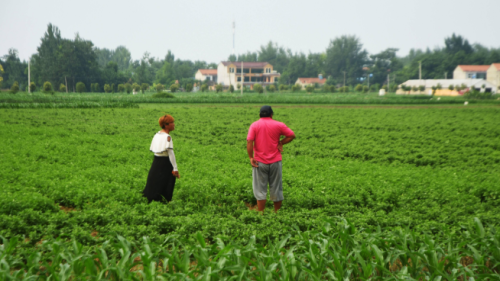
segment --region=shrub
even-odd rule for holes
[[[357,84],[355,88],[355,91],[358,92],[362,92],[363,88],[364,87],[360,84]]]
[[[133,91],[137,93],[141,90],[141,86],[139,84],[135,83],[132,84]]]
[[[19,90],[19,85],[17,81],[16,82],[15,81],[11,87],[10,91],[12,94],[16,94]]]
[[[94,83],[93,86],[92,92],[97,92],[95,93],[100,92],[99,89],[99,84],[98,83]]]
[[[159,93],[163,92],[164,88],[165,89],[164,85],[160,84],[162,83],[157,83],[159,84],[156,84],[156,89],[157,93]]]
[[[412,89],[414,92],[418,91],[418,87],[417,86],[413,86]]]
[[[331,84],[329,89],[331,93],[335,93],[337,90],[336,86],[332,85]]]
[[[187,85],[186,83],[185,91],[188,92],[192,92],[193,88],[193,85],[189,83]]]
[[[201,87],[201,91],[204,92],[208,91],[208,85],[207,84],[203,84]]]
[[[261,84],[257,83],[253,85],[253,90],[258,93],[260,94],[263,93],[263,88]]]
[[[76,85],[76,92],[81,93],[86,92],[86,87],[84,83],[82,82],[78,82]]]
[[[112,94],[113,93],[115,92],[115,85],[113,82],[110,86]]]
[[[31,82],[29,86],[31,94],[32,93],[36,91],[36,84],[33,82]]]
[[[59,89],[60,92],[66,92],[67,89],[65,85],[61,83]]]
[[[43,91],[46,92],[51,92],[53,91],[52,86],[50,82],[46,81],[43,85]]]
[[[307,85],[306,88],[306,92],[310,93],[314,91],[314,85]]]
[[[237,85],[237,89],[240,90],[241,88],[241,84],[238,83]]]
[[[291,87],[292,92],[295,92],[300,91],[301,87],[300,85],[296,84]]]
[[[221,84],[217,84],[216,87],[216,91],[217,93],[222,92],[223,88]]]
[[[272,93],[275,92],[276,88],[274,85],[268,85],[266,88],[267,91]]]
[[[441,90],[442,88],[442,86],[439,82],[436,87],[436,89],[437,89]]]
[[[173,94],[175,92],[179,89],[179,85],[175,83],[170,86],[170,90]]]
[[[132,88],[133,89],[131,84],[129,83],[125,83],[124,85],[126,93],[129,94],[132,92]]]
[[[339,88],[339,92],[344,93],[345,93],[349,92],[349,88],[348,86],[344,86]]]
[[[286,91],[287,90],[287,86],[283,84],[282,84],[280,85],[279,86],[279,91]]]
[[[453,85],[449,85],[448,89],[450,90],[454,90],[454,86]]]
[[[234,87],[235,86],[231,85],[229,87],[229,92],[232,93],[234,92]]]
[[[142,83],[140,89],[141,87],[141,91],[144,95],[144,93],[149,87],[149,84],[147,83]]]
[[[121,93],[125,91],[125,87],[124,84],[118,84],[117,91]]]
[[[325,84],[324,84],[322,88],[322,92],[326,92],[324,93],[330,92],[330,87],[332,86]]]
[[[364,92],[362,93],[367,93],[369,91],[369,87],[366,85],[364,85],[362,91]]]
[[[105,84],[104,86],[104,90],[106,93],[110,93],[111,92],[111,88],[109,84]]]
[[[392,92],[396,92],[398,86],[396,85],[398,84],[391,84],[389,88],[389,91]]]
[[[421,85],[419,87],[419,91],[421,92],[425,91],[425,86]]]
[[[158,92],[156,93],[151,97],[156,98],[174,98],[174,95],[170,93],[162,92]],[[159,85],[161,85],[160,83]],[[163,88],[163,85],[162,86]]]

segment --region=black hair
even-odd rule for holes
[[[263,117],[269,117],[273,115],[272,113],[270,114],[267,112],[262,112],[258,115],[262,118]]]

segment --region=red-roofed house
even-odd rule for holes
[[[195,77],[196,80],[204,81],[208,79],[210,81],[214,81],[212,82],[217,83],[217,69],[200,69],[196,72]]]
[[[301,88],[305,88],[308,85],[313,85],[315,84],[324,85],[326,81],[326,78],[317,78],[319,77],[313,78],[305,78],[301,77],[300,79],[299,77],[295,83],[303,87]]]
[[[500,87],[500,63],[494,63],[488,68],[487,73],[487,81],[497,86],[498,87]]]
[[[453,73],[453,79],[485,79],[486,81],[486,76],[488,69],[491,65],[458,65],[455,69]]]
[[[280,74],[273,70],[273,66],[266,62],[235,62],[224,61],[219,64],[217,69],[218,81],[222,86],[227,87],[231,85],[235,86],[241,83],[242,77],[242,63],[243,63],[243,85],[253,87],[254,84],[258,83],[264,86],[277,83],[280,76]]]

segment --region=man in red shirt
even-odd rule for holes
[[[283,145],[292,141],[295,137],[295,133],[283,123],[273,120],[273,111],[271,106],[266,105],[261,107],[260,112],[260,119],[251,125],[247,136],[247,150],[252,168],[253,184],[253,189],[254,195],[257,200],[258,210],[264,212],[267,195],[267,186],[269,183],[270,198],[274,203],[274,208],[275,212],[279,210],[283,199],[282,174],[282,158],[281,153],[283,150]],[[286,137],[280,141],[281,135]]]

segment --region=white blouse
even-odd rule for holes
[[[174,152],[173,151],[173,142],[171,137],[169,134],[159,131],[153,138],[150,148],[150,152],[151,150],[153,152],[155,156],[162,157],[169,157],[171,163],[173,167],[173,171],[178,171]]]

